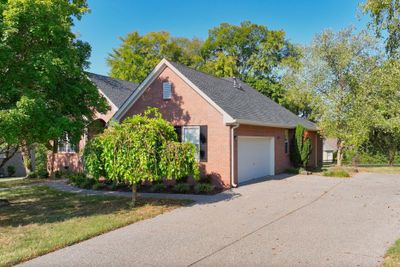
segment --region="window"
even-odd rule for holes
[[[289,152],[289,137],[288,130],[285,130],[284,139],[284,146],[285,154],[288,154]]]
[[[58,143],[58,153],[75,153],[76,151],[76,145],[71,143],[70,139],[67,133],[63,136],[64,137],[59,138]]]
[[[171,83],[167,82],[163,82],[163,98],[164,100],[171,99]]]
[[[196,146],[198,153],[196,158],[202,162],[206,162],[207,160],[207,139],[208,131],[207,126],[175,126],[175,130],[178,136],[178,140],[182,141],[183,142],[188,142],[192,143]]]

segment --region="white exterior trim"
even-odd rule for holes
[[[118,111],[118,107],[111,101],[101,89],[100,87],[97,87],[99,92],[100,92],[100,93],[112,106],[116,111]]]
[[[122,117],[133,105],[137,100],[144,92],[147,88],[149,84],[151,84],[166,67],[170,68],[177,75],[194,90],[218,111],[222,114],[225,123],[231,123],[235,120],[212,100],[201,90],[195,85],[185,76],[178,70],[166,59],[162,59],[161,61],[132,94],[128,98],[118,111],[117,111],[113,117],[113,119],[119,121]]]
[[[293,129],[297,127],[295,126],[281,124],[269,123],[265,123],[256,121],[248,120],[238,119],[233,122],[234,123],[238,123],[246,125],[262,126],[278,128],[291,129]],[[306,127],[307,130],[316,131],[319,129],[312,128],[308,128]]]

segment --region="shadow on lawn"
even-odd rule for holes
[[[0,192],[0,198],[4,198],[9,200],[11,205],[4,207],[0,207],[0,227],[14,226],[12,227],[22,226],[30,224],[42,224],[60,222],[74,218],[109,214],[117,212],[121,212],[130,210],[130,199],[122,197],[96,196],[88,196],[71,193],[62,192],[43,186],[34,186],[36,187],[21,188]],[[134,208],[142,207],[146,205],[156,206],[177,205],[186,204],[181,201],[172,200],[138,199]]]

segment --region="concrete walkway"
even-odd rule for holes
[[[25,263],[24,266],[347,266],[377,266],[381,265],[385,251],[400,235],[400,176],[362,173],[351,179],[339,179],[314,176],[294,176],[289,178],[266,181],[241,187],[232,191],[233,197],[218,201],[212,201],[181,208],[154,218],[136,223],[46,255]]]

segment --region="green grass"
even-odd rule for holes
[[[385,257],[383,266],[386,267],[396,267],[400,266],[400,240],[397,240],[395,244],[390,248],[389,249],[386,254]]]
[[[31,185],[43,182],[46,180],[42,179],[25,179],[21,177],[17,178],[0,178],[0,188],[8,188],[12,187],[21,186]]]
[[[332,177],[349,178],[350,176],[349,172],[343,169],[330,169],[328,170],[323,172],[324,177],[325,176]]]
[[[400,174],[400,166],[379,166],[377,167],[358,167],[358,170],[361,172],[370,172],[374,173],[393,174]]]
[[[61,248],[92,237],[135,222],[153,217],[189,203],[188,201],[168,200],[158,200],[138,199],[135,208],[130,207],[130,199],[122,197],[88,196],[62,192],[43,186],[30,186],[32,187],[14,188],[0,191],[0,198],[9,200],[11,205],[0,208],[0,266],[6,266],[15,264]]]

